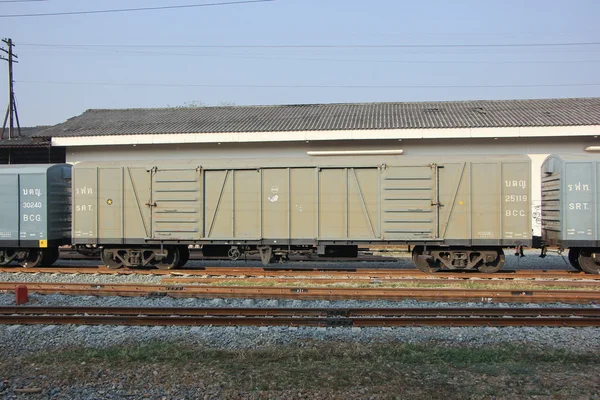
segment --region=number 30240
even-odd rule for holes
[[[43,207],[42,202],[24,202],[23,201],[22,206],[24,209],[38,208],[42,208]]]

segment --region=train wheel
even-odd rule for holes
[[[9,264],[14,258],[14,250],[6,249],[1,249],[0,252],[0,266],[3,266]]]
[[[594,249],[581,249],[578,259],[579,264],[582,270],[587,273],[594,274],[600,274],[600,265],[597,260],[597,258],[600,254],[596,253]]]
[[[109,268],[110,269],[118,269],[122,267],[123,267],[123,263],[118,261],[114,259],[114,255],[116,251],[112,249],[103,248],[101,254],[100,252],[101,259],[105,266]]]
[[[258,248],[260,255],[262,264],[266,266],[275,261],[275,257],[273,253],[272,248],[269,246],[259,246]]]
[[[503,250],[497,250],[497,256],[495,260],[491,261],[484,261],[484,264],[477,268],[479,272],[486,273],[494,273],[500,270],[503,266],[505,262],[505,256]]]
[[[176,264],[175,268],[181,268],[189,261],[190,255],[189,247],[187,246],[179,246],[179,262]]]
[[[42,264],[43,256],[43,251],[38,249],[32,249],[24,251],[26,252],[25,256],[21,259],[20,263],[22,267],[27,268],[34,268]]]
[[[43,255],[41,265],[46,266],[51,266],[58,260],[59,256],[59,249],[56,247],[51,247],[53,248],[48,248],[42,251]]]
[[[156,268],[164,270],[172,269],[176,268],[180,261],[180,252],[178,246],[165,246],[164,249],[167,253],[167,256],[161,260],[154,263],[153,264]]]
[[[423,255],[423,246],[415,246],[412,253],[412,259],[415,266],[420,270],[426,273],[432,273],[437,272],[441,269],[441,265],[437,262],[428,260],[421,256]]]
[[[579,258],[580,249],[578,248],[570,248],[569,251],[568,255],[568,259],[572,267],[573,266],[577,271],[582,271],[582,269],[580,265],[579,266],[578,256]]]

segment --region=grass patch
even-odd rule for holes
[[[366,393],[378,394],[377,398],[396,398],[391,394],[402,392],[401,397],[454,398],[476,395],[480,396],[506,394],[506,382],[512,382],[511,393],[518,395],[530,395],[534,393],[551,393],[568,388],[568,394],[579,395],[587,390],[575,381],[565,386],[565,380],[556,376],[555,372],[569,374],[598,369],[598,353],[575,353],[564,350],[542,349],[513,345],[476,348],[470,347],[453,347],[436,344],[398,344],[325,343],[310,341],[292,345],[240,350],[220,350],[170,342],[153,342],[141,344],[127,344],[100,349],[69,349],[27,357],[22,360],[38,367],[59,365],[63,368],[81,369],[83,362],[91,375],[95,376],[94,368],[102,370],[139,371],[159,369],[158,376],[165,380],[164,371],[185,371],[186,381],[193,383],[195,378],[212,379],[226,391],[247,393],[260,391],[275,392],[304,390],[309,392],[346,393],[360,391],[358,398],[364,398]],[[181,385],[181,377],[175,374],[170,378]],[[540,380],[540,374],[548,374],[549,378]]]
[[[396,363],[404,365],[420,365],[425,364],[440,365],[456,368],[467,368],[474,365],[549,363],[594,364],[598,362],[598,353],[575,353],[559,349],[537,349],[526,346],[508,345],[477,348],[473,347],[454,347],[430,344],[374,344],[370,345],[354,343],[321,344],[310,341],[308,345],[280,346],[256,349],[234,350],[220,350],[169,342],[151,342],[142,344],[127,344],[98,349],[80,348],[47,353],[37,356],[31,356],[30,361],[39,362],[50,360],[54,362],[72,362],[149,363],[185,364],[192,363],[214,363],[243,365],[248,364],[257,365],[292,362],[295,366],[310,365],[321,362],[331,364],[366,363]]]

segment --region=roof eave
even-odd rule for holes
[[[215,133],[183,133],[161,134],[140,134],[64,137],[52,137],[52,146],[99,146],[122,145],[146,145],[200,143],[233,143],[278,142],[326,141],[351,140],[383,140],[426,139],[493,138],[543,137],[578,136],[600,136],[600,125],[583,125],[581,126],[520,127],[484,128],[407,129],[396,129],[306,131],[276,132],[237,132]]]

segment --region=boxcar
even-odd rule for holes
[[[50,265],[58,259],[58,247],[70,243],[71,225],[71,166],[64,164],[54,165],[14,165],[0,166],[0,236],[0,265],[5,265],[11,262],[17,262],[26,267],[34,267],[41,264]]]
[[[357,246],[372,244],[413,244],[413,260],[420,269],[432,272],[443,268],[494,271],[502,267],[504,260],[503,247],[531,245],[530,158],[523,156],[451,157],[362,156],[358,157],[314,157],[309,159],[237,160],[199,160],[178,162],[80,163],[73,166],[73,225],[72,240],[75,245],[98,245],[103,247],[102,261],[110,267],[154,265],[159,268],[176,268],[188,261],[188,244],[201,244],[205,253],[224,253],[234,260],[246,252],[259,252],[264,263],[285,259],[291,252],[315,252],[319,254],[356,254]]]
[[[580,156],[564,156],[550,155],[542,165],[542,238],[545,246],[557,246],[560,250],[569,249],[568,257],[572,266],[589,273],[600,273],[600,246],[599,229],[600,225],[598,213],[599,207],[600,179],[600,156],[594,155]]]

